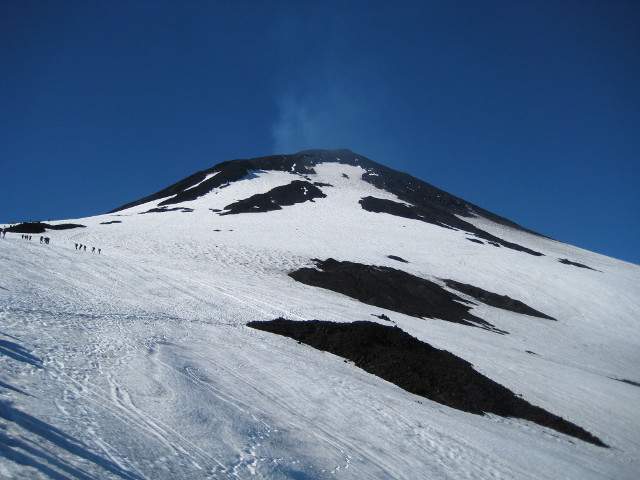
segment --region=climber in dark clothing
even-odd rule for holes
[[[86,252],[86,250],[87,246],[85,244],[83,247],[85,252]]]
[[[92,247],[92,248],[91,252],[94,253],[95,253],[95,247]]]
[[[75,250],[78,250],[78,243],[75,243]]]

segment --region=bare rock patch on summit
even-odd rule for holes
[[[313,202],[314,199],[327,197],[322,190],[308,181],[296,180],[286,185],[276,187],[265,193],[252,195],[251,197],[246,198],[225,206],[223,211],[218,215],[225,215],[247,213],[255,213],[279,210],[284,206],[288,206],[309,201]]]

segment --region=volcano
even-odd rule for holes
[[[309,150],[292,154],[226,161],[193,174],[161,190],[92,217],[7,225],[7,236],[0,240],[0,476],[11,478],[93,478],[124,479],[227,478],[357,479],[370,478],[635,478],[640,467],[640,318],[640,267],[565,244],[448,193],[424,181],[347,150]],[[49,245],[23,239],[25,233],[50,237]]]

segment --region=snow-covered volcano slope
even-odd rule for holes
[[[0,243],[0,478],[146,479],[203,478],[576,478],[636,478],[640,467],[640,385],[640,345],[640,267],[538,236],[462,200],[348,152],[317,151],[290,156],[226,163],[195,175],[165,191],[106,215],[56,222],[80,224],[87,227],[47,231],[50,245],[25,240],[12,231]],[[478,415],[409,392],[338,357],[286,337],[247,327],[246,323],[279,318],[300,321],[315,319],[337,322],[371,321],[396,326],[419,340],[471,363],[476,371],[535,405],[589,432],[609,447],[602,447],[519,418],[494,414]],[[335,285],[314,286],[313,259],[339,261],[325,265],[381,266],[430,282],[428,287],[467,309],[444,304],[437,316],[421,315],[419,296],[403,304],[403,288],[393,283],[385,296],[360,287],[342,291]],[[464,317],[462,324],[451,319],[454,310]],[[75,250],[75,243],[89,246],[86,252]],[[101,255],[90,253],[92,245],[102,249]]]

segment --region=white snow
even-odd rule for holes
[[[197,187],[211,178],[212,178],[218,174],[220,172],[216,172],[208,174],[204,177],[204,179],[190,187],[184,190],[187,191]]]
[[[70,220],[88,228],[49,232],[49,247],[10,233],[0,244],[0,478],[96,478],[137,479],[214,478],[415,478],[635,479],[640,468],[640,388],[611,378],[640,381],[640,267],[502,226],[481,218],[466,219],[498,236],[544,253],[544,258],[467,241],[465,233],[412,220],[364,211],[357,202],[368,195],[399,201],[391,194],[360,180],[363,168],[327,162],[316,167],[312,180],[335,185],[321,189],[328,196],[272,212],[219,216],[209,211],[300,178],[292,172],[260,172],[180,206],[195,211],[137,214],[156,206],[160,200],[113,214]],[[472,362],[477,370],[530,401],[594,433],[612,448],[600,448],[522,420],[467,414],[406,392],[333,356],[288,339],[245,327],[248,321],[274,318],[378,321],[371,314],[385,313],[410,334]],[[472,311],[510,334],[502,335],[435,319],[419,319],[373,307],[335,293],[295,282],[285,274],[320,257],[396,267],[429,279],[450,278],[513,297],[558,319],[556,323],[480,305]],[[602,273],[560,264],[558,257],[585,263]],[[102,255],[75,251],[74,242],[102,248]],[[411,261],[403,265],[387,258],[391,253]],[[99,225],[109,220],[122,220],[119,224]]]

